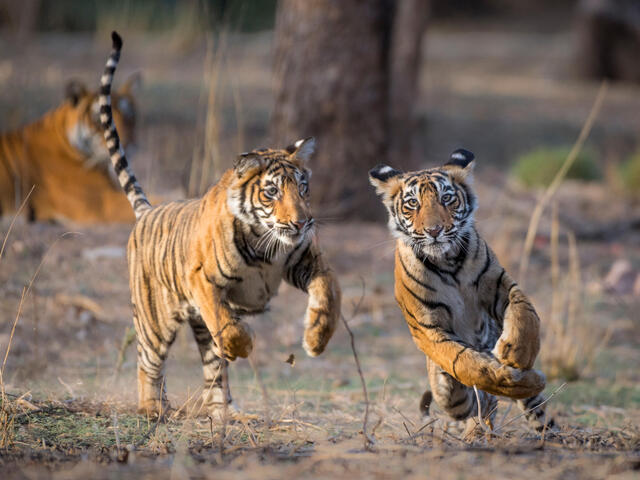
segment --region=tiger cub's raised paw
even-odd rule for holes
[[[504,327],[492,353],[502,364],[524,370],[532,369],[540,348],[540,320],[534,308],[526,296],[517,287],[512,289],[509,298],[509,303],[505,311],[503,323]]]
[[[537,395],[544,390],[546,383],[546,378],[540,371],[531,369],[523,370],[510,367],[505,365],[500,370],[496,386],[482,389],[496,395],[506,396],[510,398],[519,399],[528,398]]]
[[[221,350],[222,356],[228,360],[234,360],[238,357],[245,358],[251,353],[253,346],[253,332],[250,326],[243,321],[239,321],[227,324],[221,331],[219,335],[222,346]]]
[[[532,368],[538,353],[540,344],[538,335],[527,335],[523,332],[518,330],[514,332],[513,329],[510,331],[505,329],[493,348],[492,353],[497,360],[504,365],[523,370],[528,370]]]

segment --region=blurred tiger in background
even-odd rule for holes
[[[105,222],[133,222],[134,217],[113,176],[107,148],[103,137],[99,119],[98,93],[90,91],[79,81],[71,81],[66,88],[66,97],[64,103],[34,122],[15,131],[0,134],[0,215],[14,215],[26,198],[25,211],[28,220],[88,223]],[[133,92],[140,79],[135,74],[114,94],[113,117],[122,135],[123,146],[130,145],[134,141],[136,114]]]
[[[422,395],[421,410],[427,415],[432,398],[452,419],[463,420],[481,414],[485,422],[491,424],[495,416],[498,395],[516,399],[531,424],[538,430],[553,420],[546,420],[541,392],[545,386],[545,376],[532,368],[540,347],[539,318],[532,304],[499,263],[494,253],[478,233],[474,224],[474,213],[477,207],[476,197],[472,189],[474,154],[459,148],[444,166],[415,172],[403,173],[389,166],[380,165],[369,172],[370,178],[389,213],[389,228],[397,239],[395,255],[395,295],[417,347],[427,356],[427,367],[431,390]]]
[[[323,352],[334,331],[340,312],[341,293],[336,279],[324,258],[314,238],[315,226],[309,207],[308,183],[311,174],[306,164],[314,150],[314,139],[303,139],[282,150],[261,149],[240,155],[234,166],[201,198],[152,207],[128,165],[112,116],[110,88],[122,45],[120,37],[113,32],[113,49],[101,79],[100,116],[113,167],[137,218],[128,243],[128,256],[134,323],[137,334],[139,412],[161,416],[168,406],[163,385],[165,360],[178,328],[186,322],[192,328],[202,359],[205,381],[202,399],[207,413],[214,414],[230,411],[237,415],[226,380],[227,360],[248,356],[252,349],[254,335],[242,316],[263,312],[283,280],[308,293],[309,300],[304,323],[303,347],[311,357]]]

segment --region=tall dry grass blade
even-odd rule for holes
[[[55,245],[63,238],[72,234],[81,234],[78,232],[66,232],[61,235],[47,248],[30,280],[29,284],[24,288],[18,308],[18,312],[15,319],[10,339],[8,343],[0,373],[3,375],[11,345],[11,340],[21,313],[24,300],[32,289],[33,284],[39,273],[48,255]]]
[[[570,288],[568,301],[567,320],[567,331],[572,331],[577,327],[576,320],[578,315],[581,293],[581,271],[580,262],[575,234],[571,231],[568,231],[569,265],[569,270]]]
[[[5,353],[2,365],[0,369],[0,385],[3,389],[4,394],[4,381],[3,381],[6,364],[8,358],[16,328],[19,318],[21,314],[25,298],[28,288],[25,286],[22,291],[21,297],[19,303],[17,313],[13,323],[12,328],[7,346],[5,350]]]
[[[210,32],[207,36],[207,44],[203,72],[203,82],[204,88],[201,92],[198,103],[199,107],[203,100],[205,93],[207,98],[204,122],[204,138],[202,147],[194,147],[187,191],[188,196],[198,196],[203,194],[211,184],[217,181],[224,171],[220,147],[220,136],[221,124],[219,103],[218,99],[220,95],[220,81],[227,52],[227,42],[229,34],[229,25],[225,20],[216,42]]]
[[[552,290],[551,313],[551,325],[555,327],[558,323],[561,317],[561,309],[562,304],[559,286],[560,280],[559,251],[559,232],[558,209],[558,205],[555,200],[552,204],[552,213],[550,238],[551,260],[551,284]]]
[[[205,123],[204,155],[198,193],[202,194],[213,180],[217,180],[220,170],[220,154],[219,145],[220,139],[219,134],[220,122],[218,116],[217,102],[219,91],[219,81],[220,73],[223,61],[226,41],[226,29],[223,29],[220,35],[218,44],[215,50],[215,54],[210,68],[208,82],[209,87]]]
[[[33,185],[16,212],[13,217],[3,241],[2,245],[0,249],[0,261],[3,255],[8,238],[16,220],[22,211],[35,188],[35,185]]]
[[[601,107],[608,88],[607,82],[603,81],[599,89],[594,103],[577,139],[563,164],[551,183],[538,201],[531,216],[525,240],[519,271],[519,283],[524,286],[530,258],[534,241],[542,214],[546,206],[557,191],[565,177],[568,171],[576,159],[590,133]]]
[[[202,124],[202,118],[200,112],[201,103],[203,103],[206,90],[204,86],[208,84],[208,75],[211,69],[211,65],[213,56],[213,39],[210,32],[206,36],[206,44],[204,64],[202,74],[203,78],[202,83],[203,86],[200,90],[197,106],[198,112],[196,120],[196,131],[198,131]],[[196,185],[198,181],[202,167],[203,158],[203,146],[198,142],[194,142],[194,146],[192,154],[192,159],[189,174],[189,180],[187,186],[187,196],[192,197],[197,196],[199,192],[197,190]]]
[[[242,100],[235,76],[231,81],[231,86],[236,120],[237,140],[236,148],[237,152],[241,152],[245,151],[245,124],[244,117]]]

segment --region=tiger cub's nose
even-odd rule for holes
[[[299,232],[300,231],[306,226],[307,220],[305,219],[303,220],[293,221],[293,223]]]
[[[435,225],[431,227],[426,229],[426,232],[434,238],[434,239],[437,238],[440,233],[443,229],[443,225]]]

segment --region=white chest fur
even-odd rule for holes
[[[271,298],[277,294],[278,289],[283,277],[284,258],[276,259],[270,264],[264,263],[254,267],[247,267],[238,273],[242,280],[227,290],[226,295],[226,300],[230,307],[239,311],[254,312],[260,312],[265,310]]]

